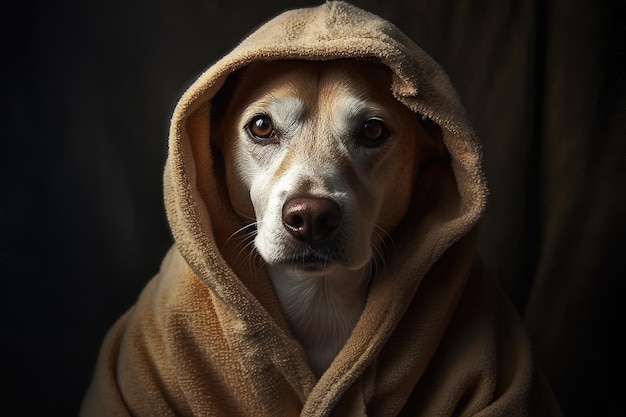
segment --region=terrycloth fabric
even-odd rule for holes
[[[329,2],[319,7],[286,12],[263,26],[205,72],[183,95],[172,118],[169,155],[165,173],[165,195],[168,217],[176,243],[162,263],[160,272],[143,291],[136,305],[113,326],[103,344],[92,384],[83,403],[82,416],[191,416],[397,416],[558,416],[558,406],[533,365],[529,345],[517,317],[498,289],[482,273],[475,255],[474,230],[486,204],[487,190],[481,164],[481,149],[455,93],[443,71],[433,60],[388,22],[342,2]],[[245,222],[232,210],[225,184],[222,158],[211,146],[211,101],[230,73],[252,62],[283,59],[326,60],[339,58],[372,59],[386,64],[393,72],[392,91],[409,109],[439,125],[446,152],[426,165],[417,178],[411,209],[395,233],[384,267],[373,280],[365,309],[350,339],[326,372],[318,380],[309,368],[303,350],[289,332],[269,280],[263,269],[227,238]]]

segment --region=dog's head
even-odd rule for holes
[[[416,137],[424,134],[416,115],[392,96],[390,71],[381,64],[352,60],[338,60],[329,62],[287,61],[251,64],[233,81],[224,113],[214,121],[215,143],[224,156],[228,191],[233,206],[243,219],[256,219],[255,247],[268,266],[282,266],[312,273],[320,273],[337,266],[350,269],[360,269],[369,262],[377,246],[397,225],[406,213],[413,191],[419,158]]]

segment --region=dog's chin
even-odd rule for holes
[[[273,269],[279,269],[295,276],[315,278],[316,277],[321,277],[332,276],[343,271],[347,271],[357,270],[360,268],[352,267],[347,267],[337,263],[315,263],[292,261],[294,262],[287,261],[272,265]]]
[[[334,256],[327,254],[308,251],[307,253],[285,254],[274,259],[264,259],[268,266],[273,267],[278,267],[284,270],[291,271],[295,273],[309,275],[325,275],[341,269],[354,271],[361,269],[369,263],[369,258],[364,257],[364,260],[350,260],[340,256]]]
[[[309,275],[324,275],[328,273],[338,266],[332,263],[311,261],[285,261],[278,264],[284,269],[291,271],[295,273]]]
[[[277,259],[266,261],[269,266],[278,267],[285,270],[291,271],[295,273],[311,275],[319,275],[327,273],[341,266],[345,262],[331,257],[315,254],[303,254],[299,255],[284,256]]]
[[[255,249],[267,266],[271,268],[278,268],[284,271],[289,271],[302,275],[323,275],[337,272],[341,270],[354,271],[362,269],[370,263],[373,255],[369,247],[359,247],[351,245],[347,245],[343,242],[338,240],[320,244],[313,244],[302,242],[297,242],[292,239],[277,239],[276,244],[270,244],[269,239],[262,238],[259,233],[255,242]]]

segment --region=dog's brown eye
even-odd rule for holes
[[[255,116],[249,124],[248,129],[251,135],[258,139],[268,139],[274,135],[274,128],[273,124],[271,120],[268,116],[262,115],[258,115],[260,116]]]
[[[368,147],[372,147],[380,145],[388,136],[389,132],[385,124],[381,120],[373,118],[364,122],[361,128],[361,144]]]

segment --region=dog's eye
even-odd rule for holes
[[[254,117],[248,125],[247,128],[251,135],[258,139],[266,139],[270,138],[274,136],[275,132],[273,124],[271,120],[268,116],[263,115],[259,115]]]
[[[372,118],[367,120],[362,124],[361,128],[360,141],[361,145],[368,147],[373,147],[378,146],[383,143],[385,139],[389,136],[389,131],[385,124],[380,119]]]

